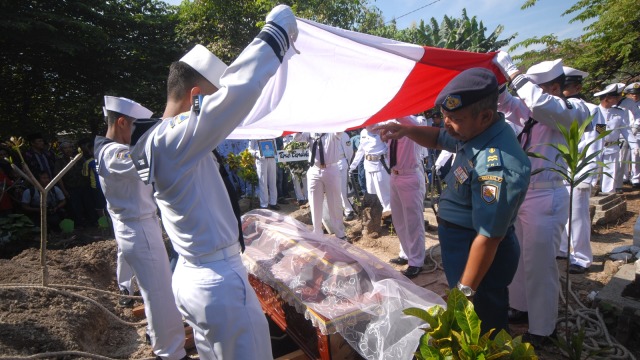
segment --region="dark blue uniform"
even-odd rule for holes
[[[520,146],[512,130],[501,115],[501,119],[475,138],[465,142],[458,141],[449,135],[445,130],[441,130],[437,143],[445,150],[456,152],[456,157],[449,173],[444,180],[447,185],[440,198],[439,209],[440,224],[439,233],[444,269],[450,287],[454,288],[462,275],[468,259],[471,244],[478,234],[490,237],[504,237],[497,250],[494,261],[480,284],[474,297],[474,306],[482,322],[483,333],[492,328],[507,329],[508,320],[507,315],[509,305],[508,288],[517,268],[520,250],[513,226],[519,207],[524,199],[529,182],[530,170],[530,161]]]

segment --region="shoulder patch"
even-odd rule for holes
[[[483,184],[481,188],[481,196],[484,201],[488,204],[490,204],[496,201],[498,197],[498,190],[497,186],[493,185]]]
[[[169,122],[170,127],[173,128],[178,125],[190,118],[190,112],[184,112],[170,119]]]
[[[120,151],[116,154],[116,158],[119,159],[123,159],[130,158],[131,156],[129,151],[123,150],[121,151]]]
[[[502,182],[503,180],[503,178],[498,176],[492,175],[481,175],[483,176],[478,176],[478,181],[482,182],[489,181]]]
[[[490,148],[487,150],[486,165],[488,169],[492,168],[501,167],[502,165],[501,157],[500,152],[497,148]]]

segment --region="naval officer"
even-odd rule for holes
[[[444,118],[444,129],[429,127],[386,124],[379,127],[384,140],[400,138],[406,136],[425,147],[444,149],[457,153],[451,170],[444,180],[447,185],[440,198],[438,231],[442,252],[443,265],[449,286],[459,288],[467,297],[473,297],[474,306],[480,319],[483,333],[491,329],[508,329],[508,312],[509,306],[508,287],[516,271],[519,254],[519,247],[513,225],[519,208],[526,195],[530,174],[530,161],[519,145],[515,135],[501,113],[497,112],[498,84],[495,76],[491,71],[481,68],[472,68],[462,72],[448,83],[437,97],[436,104],[441,107]]]

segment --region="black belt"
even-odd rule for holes
[[[455,224],[441,218],[442,217],[437,217],[437,221],[438,225],[441,225],[445,227],[456,229],[467,230],[472,231],[476,231],[473,229],[469,228]]]

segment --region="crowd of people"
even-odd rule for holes
[[[482,67],[462,71],[440,92],[431,111],[368,126],[356,132],[298,133],[283,138],[252,140],[247,148],[256,160],[261,208],[278,211],[290,177],[298,205],[309,204],[315,234],[332,233],[340,240],[349,241],[344,221],[354,220],[354,209],[349,198],[348,183],[378,197],[385,219],[393,223],[400,242],[400,254],[390,262],[408,266],[401,272],[410,279],[420,275],[425,256],[424,202],[426,185],[440,176],[445,185],[439,198],[438,232],[447,282],[472,299],[484,332],[490,329],[509,329],[509,322],[529,322],[524,340],[544,347],[555,334],[560,286],[556,257],[571,257],[571,273],[585,273],[592,262],[588,200],[595,185],[603,192],[620,192],[624,177],[640,188],[640,166],[636,132],[640,128],[639,83],[610,85],[595,94],[601,104],[589,104],[579,91],[587,73],[564,66],[560,60],[542,62],[521,73],[504,51],[495,57],[495,71],[502,71],[513,87],[500,86],[495,73]],[[40,135],[31,135],[24,160],[43,187],[81,150],[83,157],[49,194],[51,222],[70,216],[78,226],[93,226],[106,208],[113,224],[118,250],[118,284],[129,295],[135,276],[144,301],[150,343],[159,359],[185,359],[182,317],[192,326],[200,359],[251,359],[272,358],[268,325],[239,255],[244,249],[237,192],[214,150],[248,114],[267,80],[281,66],[283,55],[297,38],[297,25],[290,7],[278,6],[269,13],[264,29],[229,67],[200,44],[170,66],[167,84],[167,105],[160,119],[151,119],[152,111],[129,99],[105,95],[104,111],[108,129],[105,135],[76,144],[60,143],[56,155]],[[569,128],[573,121],[590,121],[581,144],[583,148],[607,129],[611,132],[591,145],[591,154],[601,149],[604,169],[591,168],[584,171],[605,172],[612,176],[593,175],[575,189],[572,219],[574,231],[569,250],[566,228],[569,220],[569,188],[557,172],[547,170],[532,174],[533,170],[559,166],[526,153],[531,150],[554,160],[558,150],[542,144],[564,144],[559,126]],[[39,212],[39,194],[27,185],[18,193],[20,180],[5,160],[1,160],[0,173],[5,189],[0,211],[4,214],[19,210],[36,216]],[[276,152],[292,141],[307,143],[309,167],[305,174],[286,174],[276,166]],[[176,253],[170,265],[163,243],[159,215]],[[17,159],[8,148],[0,148],[2,159]]]
[[[29,147],[21,155],[5,143],[0,146],[0,180],[2,188],[0,194],[0,216],[16,213],[23,213],[30,217],[35,224],[40,224],[40,193],[36,185],[22,177],[11,165],[15,164],[21,172],[24,169],[21,158],[40,186],[45,188],[54,177],[60,173],[78,153],[82,154],[81,159],[72,166],[47,194],[47,213],[48,229],[53,232],[60,231],[60,222],[64,219],[72,220],[76,228],[96,227],[100,217],[104,216],[105,200],[97,181],[93,152],[93,139],[85,138],[73,142],[65,140],[50,142],[40,133],[32,133],[25,137]]]

